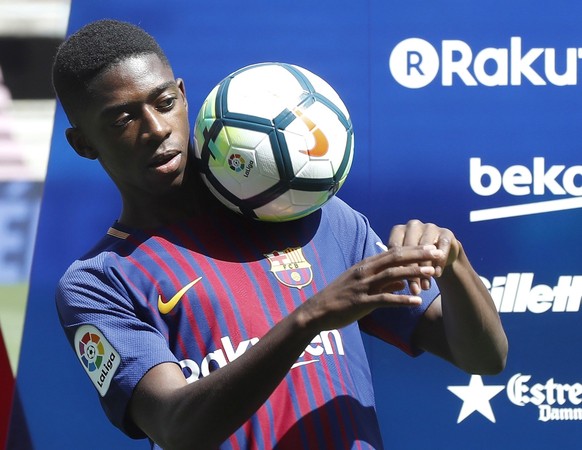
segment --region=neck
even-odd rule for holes
[[[131,227],[140,229],[154,228],[200,215],[206,211],[211,205],[210,194],[199,176],[191,176],[186,178],[180,186],[164,194],[154,198],[150,196],[142,196],[130,199],[123,198],[123,208],[118,222]]]

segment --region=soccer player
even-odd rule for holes
[[[174,76],[171,66],[156,41],[142,29],[124,22],[104,20],[90,23],[65,41],[58,51],[53,68],[54,87],[72,126],[65,131],[69,143],[80,156],[98,161],[116,185],[122,197],[122,212],[100,242],[88,253],[72,264],[59,282],[56,301],[63,329],[99,394],[104,409],[111,422],[133,438],[148,437],[155,448],[176,449],[236,448],[289,449],[383,448],[375,410],[370,373],[360,333],[367,332],[414,355],[429,351],[472,373],[493,374],[503,369],[508,345],[495,306],[452,231],[415,220],[393,228],[385,247],[365,218],[336,197],[304,219],[282,223],[266,223],[245,219],[217,203],[201,182],[190,148],[190,131],[184,81]]]

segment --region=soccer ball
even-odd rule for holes
[[[194,150],[204,181],[214,195],[229,208],[248,217],[260,220],[280,222],[297,219],[316,211],[336,193],[345,181],[352,163],[354,145],[352,124],[347,109],[337,93],[327,82],[304,68],[284,63],[259,63],[239,69],[221,81],[209,94],[198,113],[194,129]]]

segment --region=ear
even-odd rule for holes
[[[176,81],[179,88],[182,94],[184,103],[186,110],[188,110],[188,105],[185,88],[185,84],[183,79],[179,78],[177,78]]]
[[[98,158],[98,153],[89,143],[83,134],[82,131],[75,127],[71,128],[68,128],[65,132],[66,137],[68,142],[73,149],[82,157],[94,160]]]

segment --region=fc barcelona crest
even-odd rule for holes
[[[305,286],[311,283],[313,276],[311,265],[305,258],[301,248],[288,248],[282,251],[275,251],[265,255],[268,259],[270,263],[272,272],[279,282],[287,286],[300,289]]]

